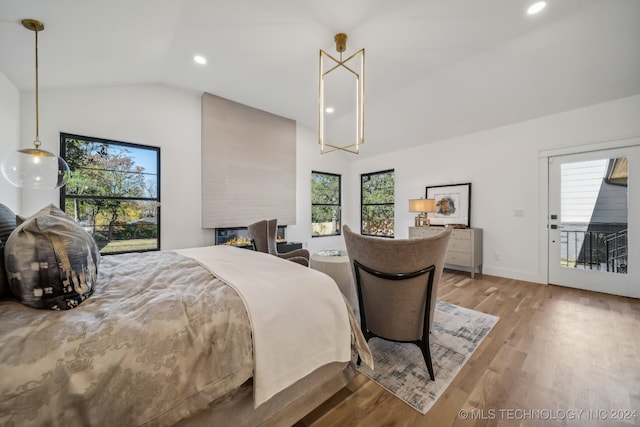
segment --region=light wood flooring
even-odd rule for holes
[[[441,281],[438,298],[454,304],[499,316],[500,320],[440,398],[424,416],[361,374],[357,375],[350,384],[300,421],[294,427],[350,426],[577,426],[640,425],[640,300],[549,285],[543,285],[483,275],[471,279],[468,274],[445,270]],[[623,421],[614,420],[619,416]]]

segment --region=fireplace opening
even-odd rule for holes
[[[217,245],[228,245],[246,248],[252,248],[251,240],[249,236],[248,227],[228,227],[226,228],[216,228],[215,235],[216,236],[215,243]],[[286,243],[285,236],[286,226],[282,225],[277,226],[276,240],[278,244],[278,248],[280,251],[280,243]]]
[[[253,248],[247,227],[229,227],[225,228],[215,228],[215,245],[229,245],[249,249]],[[293,250],[302,248],[302,243],[298,242],[289,242],[285,240],[286,225],[278,225],[276,236],[278,253],[285,253]]]

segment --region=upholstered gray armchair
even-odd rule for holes
[[[373,337],[394,341],[415,343],[421,350],[431,379],[435,380],[429,348],[429,337],[434,314],[438,286],[445,260],[451,229],[446,227],[442,233],[431,237],[411,239],[390,239],[365,236],[355,233],[345,224],[342,231],[356,284],[360,309],[361,329],[367,341]]]
[[[300,264],[309,267],[309,251],[305,249],[296,249],[292,251],[284,253],[278,253],[276,237],[277,231],[277,219],[259,221],[248,226],[248,231],[254,250],[261,252],[268,253]]]

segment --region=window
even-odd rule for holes
[[[60,190],[60,207],[79,223],[93,236],[102,254],[155,250],[160,250],[160,148],[89,137],[60,133],[60,154],[68,163],[71,170],[71,177],[67,185]]]
[[[385,237],[394,237],[394,170],[383,171],[365,174],[361,174],[361,231],[363,235],[367,235]]]
[[[312,171],[311,182],[312,237],[328,236],[341,234],[341,175]]]

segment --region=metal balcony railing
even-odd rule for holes
[[[605,243],[607,250],[607,271],[611,271],[621,273],[627,273],[627,266],[628,258],[627,260],[628,228],[617,232],[608,234],[605,238]]]
[[[591,230],[561,230],[561,257],[563,265],[568,267],[622,273],[627,273],[627,245],[628,229],[625,228],[616,232]]]

